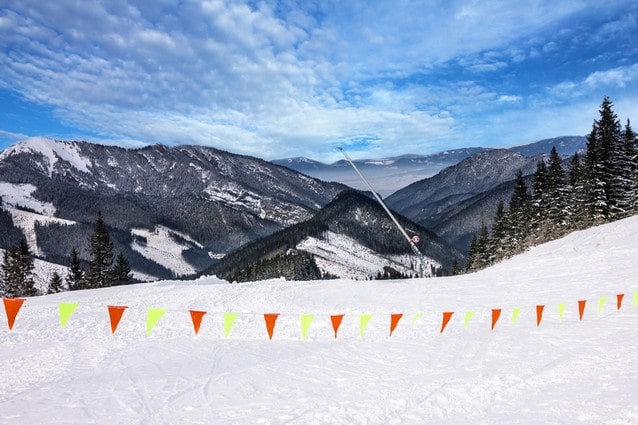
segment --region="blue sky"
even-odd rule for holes
[[[466,146],[512,146],[555,136],[588,134],[604,95],[610,95],[620,120],[638,119],[638,4],[634,1],[543,0],[507,1],[249,1],[149,1],[1,0],[0,9],[0,149],[33,135],[135,147],[153,143],[206,145],[268,159],[303,156],[326,162],[341,159],[334,146],[343,145],[354,158],[391,156],[409,153],[425,154]]]

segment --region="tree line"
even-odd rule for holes
[[[113,245],[102,216],[99,211],[95,224],[95,230],[89,239],[90,253],[90,259],[86,271],[79,257],[77,249],[73,248],[70,254],[70,267],[67,276],[63,279],[57,272],[53,273],[48,283],[46,294],[56,293],[66,290],[74,290],[105,287],[117,285],[129,284],[132,280],[130,265],[123,252],[114,257]],[[6,249],[0,271],[0,296],[7,297],[19,297],[41,295],[40,291],[35,287],[34,274],[34,256],[26,240],[22,238],[17,244]]]
[[[577,153],[565,165],[554,147],[547,160],[540,160],[532,177],[532,186],[529,190],[521,171],[517,174],[514,190],[507,208],[503,200],[499,202],[491,232],[484,224],[479,234],[474,236],[471,242],[465,272],[478,270],[523,251],[529,247],[561,237],[570,232],[618,220],[638,213],[638,140],[627,119],[624,129],[613,110],[613,102],[606,96],[599,109],[599,119],[594,121],[588,140],[586,153],[582,156]]]

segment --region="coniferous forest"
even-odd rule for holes
[[[621,219],[638,213],[638,141],[629,121],[623,126],[613,110],[613,102],[606,96],[599,108],[599,119],[594,121],[588,140],[586,153],[582,155],[576,154],[568,160],[563,160],[554,148],[547,159],[539,161],[532,177],[532,188],[528,187],[521,172],[516,176],[515,189],[506,207],[504,199],[499,202],[491,232],[484,224],[480,233],[472,238],[465,271],[470,272],[482,269],[503,259],[519,253],[532,246],[561,237],[571,232]]]

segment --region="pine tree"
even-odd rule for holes
[[[112,278],[111,267],[113,263],[113,245],[105,225],[100,211],[97,218],[94,232],[89,241],[91,253],[90,266],[86,276],[89,287],[94,288],[106,287],[112,285]]]
[[[537,162],[537,167],[532,180],[533,182],[531,199],[532,209],[532,221],[530,224],[537,240],[542,242],[545,237],[539,236],[545,232],[547,225],[549,206],[551,202],[549,190],[549,173],[544,159]]]
[[[531,197],[521,171],[519,170],[516,177],[515,186],[510,202],[508,213],[511,225],[510,230],[509,240],[511,240],[511,245],[507,251],[513,254],[523,250],[525,246],[525,242],[531,231],[530,225],[532,214],[532,210]]]
[[[2,267],[2,271],[4,280],[4,289],[6,297],[13,297],[34,296],[40,294],[35,287],[35,283],[33,277],[34,263],[34,259],[28,244],[23,238],[18,245],[11,247],[5,251]]]
[[[81,262],[76,248],[73,248],[70,255],[70,268],[66,280],[69,290],[73,290],[86,289],[88,285],[84,275],[84,272],[81,267]]]
[[[579,155],[576,152],[571,159],[569,165],[569,205],[571,220],[571,229],[583,229],[588,221],[588,214],[586,200],[586,171]]]
[[[547,207],[547,216],[552,226],[551,232],[552,239],[563,234],[567,226],[568,216],[568,188],[566,175],[562,165],[562,160],[558,154],[556,148],[553,147],[550,154],[548,167],[547,182],[548,197],[549,201]]]
[[[476,235],[473,235],[467,257],[466,271],[469,272],[475,270],[475,264],[477,263],[478,247],[478,243]]]
[[[491,263],[502,259],[509,255],[507,247],[511,245],[510,241],[508,240],[510,228],[509,218],[502,199],[500,199],[497,205],[497,209],[490,239],[490,249],[492,256],[490,260]]]
[[[131,269],[127,259],[121,251],[116,258],[115,264],[112,273],[112,277],[113,285],[122,285],[129,284],[132,279]]]
[[[49,283],[47,291],[47,294],[53,294],[58,293],[64,290],[63,285],[63,281],[59,274],[56,272],[54,272]]]

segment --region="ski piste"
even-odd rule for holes
[[[371,192],[377,201],[382,207],[407,241],[411,249],[419,261],[419,277],[426,277],[426,263],[425,258],[418,248],[415,243],[420,240],[417,234],[411,238],[379,196],[365,177],[356,166],[343,147],[338,147],[338,148],[344,156],[346,160],[353,168]]]

